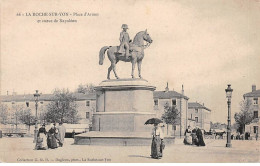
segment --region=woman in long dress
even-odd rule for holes
[[[192,135],[191,137],[192,131],[190,126],[188,126],[188,128],[186,130],[184,135],[185,135],[184,141],[183,141],[185,145],[192,145]]]
[[[52,126],[48,133],[48,147],[52,149],[58,148],[57,147],[57,143],[55,135],[56,134],[56,130],[55,126]]]
[[[205,146],[205,143],[203,139],[203,133],[202,132],[198,127],[196,133],[198,140],[198,141],[196,145],[199,146]]]
[[[151,153],[151,157],[157,159],[161,158],[162,156],[163,148],[162,144],[163,138],[163,133],[161,129],[158,125],[159,124],[154,124],[154,127],[152,131],[152,138]]]
[[[37,136],[37,149],[40,150],[46,150],[47,148],[47,139],[46,135],[47,133],[45,128],[45,124],[43,124],[41,128],[40,128],[38,133]]]

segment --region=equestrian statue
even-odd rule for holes
[[[129,35],[127,32],[128,27],[125,23],[122,26],[123,31],[120,34],[120,46],[106,46],[102,47],[99,53],[99,64],[102,65],[105,57],[105,52],[107,51],[108,58],[111,62],[111,64],[109,68],[108,67],[107,79],[110,79],[110,73],[112,68],[116,78],[119,79],[119,78],[116,72],[116,65],[119,61],[130,62],[132,63],[132,72],[131,74],[132,78],[135,78],[134,73],[135,67],[137,62],[138,67],[139,77],[142,78],[141,73],[141,67],[142,61],[144,57],[144,49],[149,47],[152,42],[152,40],[147,30],[138,32],[134,38],[132,43],[131,39],[130,41]],[[146,44],[143,44],[145,40]]]

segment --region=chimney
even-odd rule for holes
[[[169,90],[168,86],[168,82],[167,81],[167,85],[165,89],[165,92],[168,92]]]
[[[182,95],[184,95],[184,86],[182,84]]]
[[[252,92],[256,91],[256,85],[252,85]]]

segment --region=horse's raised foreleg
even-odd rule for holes
[[[118,79],[120,78],[117,76],[116,69],[116,63],[111,63],[113,71],[117,80]]]
[[[131,74],[132,78],[135,78],[134,73],[135,68],[136,64],[136,60],[134,58],[132,61],[132,73]]]
[[[141,68],[142,60],[141,60],[136,63],[138,63],[138,67],[139,77],[140,78],[142,79],[141,72]]]
[[[107,79],[110,79],[110,73],[112,69],[112,63],[111,66],[108,68]]]

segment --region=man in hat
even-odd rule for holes
[[[128,59],[130,55],[129,52],[129,44],[131,41],[128,33],[127,32],[128,26],[127,24],[123,24],[121,28],[124,30],[120,33],[120,39],[119,37],[120,43],[120,47],[118,53],[122,54],[125,47],[126,50],[125,53],[126,59]]]

